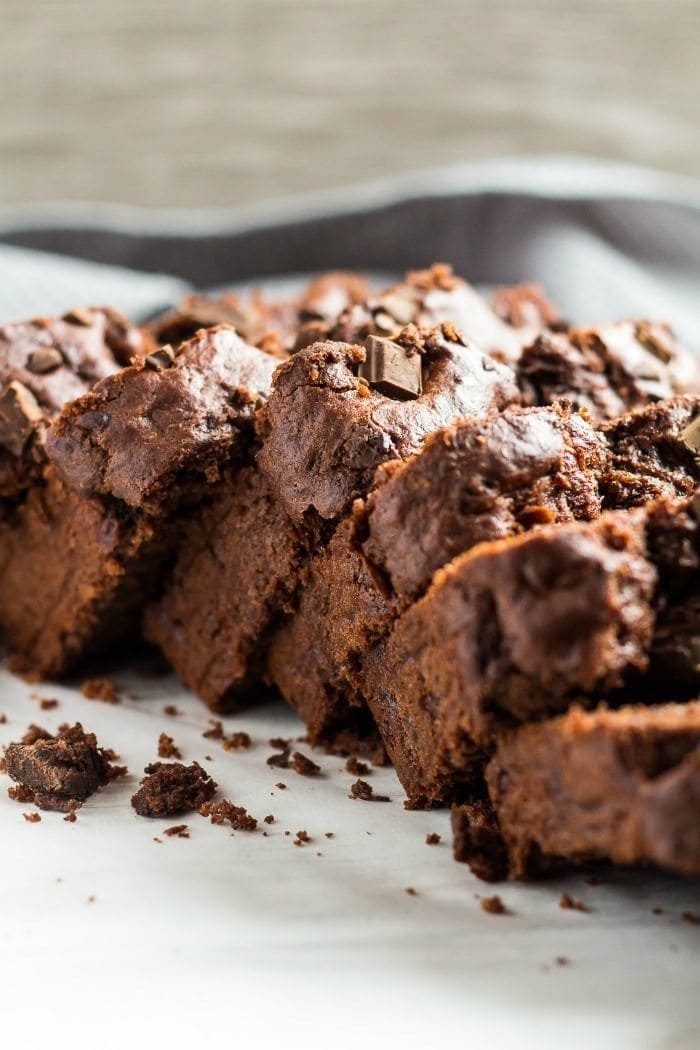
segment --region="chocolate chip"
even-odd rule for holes
[[[680,434],[680,439],[686,446],[696,457],[700,456],[700,416],[697,416]]]
[[[415,399],[422,393],[422,379],[421,375],[422,361],[421,356],[415,353],[409,354],[405,348],[388,339],[376,336],[369,336],[366,342],[366,360],[359,365],[358,375],[385,395],[401,399]]]
[[[21,456],[27,442],[43,414],[36,400],[30,390],[18,381],[13,381],[5,389],[0,397],[0,445],[17,457]]]
[[[38,349],[29,354],[27,365],[28,370],[35,374],[44,374],[55,370],[63,364],[63,359],[61,353],[55,348],[47,347]]]
[[[170,368],[174,363],[176,355],[172,346],[167,345],[147,355],[144,359],[144,365],[153,370],[161,372]]]
[[[86,308],[74,308],[63,314],[63,320],[70,323],[86,327],[91,327],[94,321],[94,316],[92,311]]]

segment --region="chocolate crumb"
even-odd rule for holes
[[[273,824],[275,819],[273,814],[268,814],[263,818],[265,823],[269,825],[269,824]]]
[[[202,733],[203,738],[207,739],[218,740],[222,739],[224,735],[223,723],[219,720],[215,719],[209,719],[211,727]]]
[[[84,697],[90,700],[98,700],[110,704],[117,704],[119,701],[116,683],[108,679],[100,678],[86,679],[82,684],[81,688],[81,692]]]
[[[251,744],[251,739],[248,733],[240,731],[231,734],[223,739],[222,746],[225,751],[244,749],[250,748]]]
[[[660,906],[656,906],[651,909],[651,913],[655,915],[660,915],[664,913],[664,909]]]
[[[34,803],[35,791],[23,784],[18,784],[15,786],[9,786],[7,793],[11,800],[24,803]]]
[[[77,816],[74,810],[69,812],[63,817],[63,821],[73,823],[77,821]]]
[[[14,781],[25,790],[33,792],[33,801],[39,808],[67,812],[113,778],[114,771],[93,733],[85,733],[79,722],[72,726],[62,727],[56,737],[35,726],[31,726],[20,743],[10,743],[5,752],[7,771]]]
[[[29,813],[23,813],[24,820],[30,823],[36,823],[41,821],[41,817],[39,813],[35,812]]]
[[[556,956],[555,961],[556,965],[561,966],[565,966],[569,965],[571,961],[568,957],[564,956]]]
[[[351,785],[349,798],[358,799],[365,801],[390,802],[390,797],[385,795],[375,794],[371,785],[365,781],[359,779]]]
[[[178,824],[164,829],[164,834],[169,837],[175,837],[185,839],[190,839],[189,829],[187,824]]]
[[[160,733],[158,741],[158,757],[166,759],[181,759],[182,755],[181,751],[175,744],[173,738],[164,732]]]
[[[582,912],[586,912],[589,910],[583,902],[572,897],[568,893],[564,892],[561,896],[559,902],[559,908],[566,910],[576,910]]]
[[[275,785],[278,789],[285,790],[286,790],[287,786],[285,783],[279,782]]]
[[[416,897],[419,895],[414,887],[406,887],[405,889],[405,893],[410,896]]]
[[[45,711],[54,709],[59,706],[59,700],[52,698],[40,698],[39,703],[41,710]]]
[[[290,763],[290,754],[289,749],[281,752],[270,755],[266,760],[266,764],[271,767],[280,768],[288,768]]]
[[[480,902],[481,909],[490,914],[507,914],[507,909],[499,895],[494,895],[494,896],[482,898]]]
[[[147,766],[144,771],[146,775],[143,779],[138,790],[131,800],[132,806],[141,817],[161,817],[198,810],[214,796],[217,785],[203,768],[196,762],[188,766],[178,763],[167,763],[157,762]]]
[[[291,750],[292,740],[279,737],[275,737],[268,740],[269,746],[276,750],[285,751]]]
[[[329,839],[334,837],[334,833],[332,832],[326,832],[325,835],[326,838]]]
[[[296,837],[294,841],[294,846],[301,846],[309,843],[312,841],[310,836],[306,830],[302,829],[296,833]]]
[[[320,766],[298,751],[293,753],[291,760],[291,768],[299,775],[310,777],[319,775],[321,771]]]
[[[689,911],[684,911],[682,914],[682,920],[687,923],[695,925],[696,924],[700,924],[700,916],[693,912]]]
[[[441,836],[437,833],[432,833],[426,834],[426,844],[431,845],[435,845],[439,844],[441,840]]]
[[[599,879],[597,875],[593,874],[589,874],[584,877],[585,883],[591,886],[597,886],[599,883]]]
[[[163,714],[170,717],[175,717],[179,716],[180,712],[175,704],[166,704],[163,708]]]
[[[345,767],[347,772],[359,777],[364,776],[370,773],[370,766],[366,763],[354,756],[350,756],[347,760]]]
[[[7,720],[7,716],[3,713],[0,713],[0,724],[6,724]]]
[[[52,734],[47,730],[35,724],[30,724],[20,740],[21,744],[30,746],[34,744],[38,741],[44,739],[48,740],[53,738]],[[68,727],[61,726],[60,725],[59,732]]]
[[[254,831],[257,827],[257,819],[253,817],[242,807],[237,806],[227,799],[216,802],[206,802],[197,809],[200,815],[210,818],[212,824],[221,825],[229,823],[234,830],[247,831]]]

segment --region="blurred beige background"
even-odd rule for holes
[[[700,0],[437,0],[173,0],[0,0],[0,200],[4,203],[56,199],[121,201],[155,205],[225,204],[347,183],[385,174],[477,157],[572,151],[621,159],[695,176],[700,173]]]

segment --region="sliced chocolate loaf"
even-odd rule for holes
[[[19,504],[4,516],[0,541],[0,607],[3,627],[18,667],[37,676],[59,676],[80,661],[139,632],[141,605],[155,589],[170,558],[183,516],[211,496],[222,476],[250,446],[253,412],[268,393],[276,359],[242,342],[232,328],[220,327],[201,334],[175,351],[168,347],[156,350],[134,364],[100,380],[91,391],[67,403],[46,431],[45,463]]]

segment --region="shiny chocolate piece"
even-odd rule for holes
[[[144,365],[149,368],[156,371],[161,372],[170,368],[174,363],[176,355],[172,346],[167,345],[147,355],[144,359]]]
[[[422,362],[421,355],[410,351],[389,339],[376,336],[369,336],[366,341],[367,356],[364,362],[360,363],[358,375],[383,394],[402,400],[418,399],[422,391]]]
[[[36,400],[30,390],[18,381],[13,381],[5,389],[0,398],[0,446],[4,448],[17,457],[21,455],[38,422],[42,419],[43,414]]]

